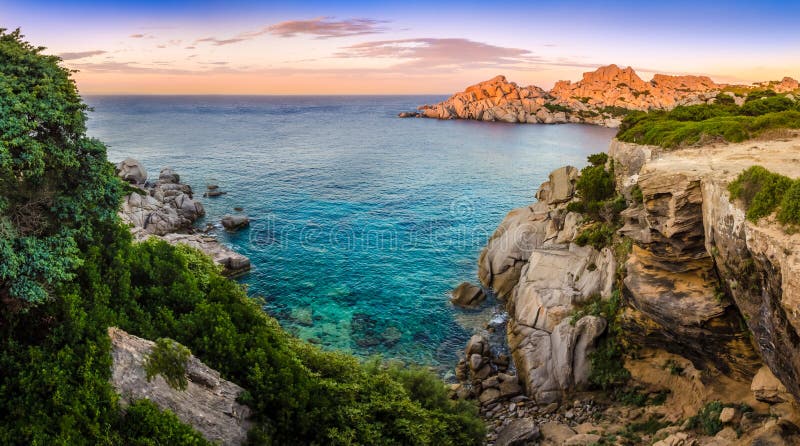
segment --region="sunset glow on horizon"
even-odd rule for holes
[[[578,80],[583,72],[611,63],[633,67],[645,81],[655,73],[708,75],[718,82],[744,83],[800,76],[800,37],[795,22],[800,16],[800,4],[793,2],[721,2],[716,4],[677,2],[644,5],[639,2],[554,2],[550,4],[508,4],[498,8],[471,2],[407,2],[388,4],[355,1],[290,3],[154,1],[113,3],[88,0],[69,2],[40,1],[14,2],[0,0],[0,28],[20,28],[28,41],[62,57],[65,66],[79,71],[75,76],[82,94],[448,94],[501,73],[521,85],[534,84],[548,89],[559,79]]]

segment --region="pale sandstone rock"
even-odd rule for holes
[[[567,426],[563,424],[555,422],[548,422],[539,426],[540,431],[543,442],[541,443],[544,445],[563,445],[567,440],[576,435],[576,432]]]
[[[726,407],[724,408],[723,408],[720,414],[719,419],[723,424],[726,424],[732,422],[736,414],[736,412],[734,408],[730,407]]]
[[[582,434],[578,434],[573,436],[566,440],[563,444],[565,446],[588,446],[598,444],[602,437],[596,434],[590,434],[586,433]]]
[[[108,330],[112,346],[111,354],[113,359],[111,382],[117,392],[121,395],[123,404],[127,404],[140,399],[148,399],[164,410],[170,410],[182,421],[190,425],[208,440],[225,445],[238,445],[244,443],[252,424],[248,419],[251,410],[235,400],[245,390],[235,384],[221,378],[218,372],[208,367],[192,355],[187,366],[188,387],[182,391],[171,388],[161,376],[157,376],[148,382],[143,364],[153,347],[153,342],[131,335],[117,328],[112,327]]]
[[[791,398],[785,387],[766,366],[760,368],[754,377],[751,386],[751,391],[753,391],[755,398],[761,401],[774,404],[789,401]]]

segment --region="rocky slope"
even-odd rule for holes
[[[150,237],[158,237],[172,244],[184,244],[200,250],[210,256],[217,264],[221,265],[226,275],[235,276],[246,272],[251,268],[249,259],[222,244],[215,238],[195,231],[193,227],[196,220],[206,214],[202,204],[194,199],[192,188],[187,184],[181,183],[179,174],[170,168],[163,168],[160,172],[158,180],[150,183],[145,167],[138,161],[128,157],[117,165],[117,174],[124,180],[130,183],[135,190],[125,197],[119,214],[123,222],[131,225],[131,232],[137,240],[144,240]]]
[[[483,286],[503,304],[508,313],[507,341],[514,362],[499,382],[505,383],[514,369],[525,395],[504,400],[481,382],[494,374],[491,370],[469,376],[466,383],[483,404],[485,415],[496,424],[489,443],[508,444],[506,437],[529,435],[548,444],[542,425],[555,422],[567,427],[562,444],[588,444],[574,436],[588,432],[575,417],[577,404],[568,402],[588,384],[589,357],[607,324],[603,317],[585,316],[575,321],[575,310],[595,295],[607,300],[615,287],[621,289],[624,307],[619,321],[625,340],[639,350],[625,362],[636,386],[648,392],[670,392],[663,405],[645,408],[641,413],[623,413],[615,401],[604,406],[602,392],[582,401],[580,407],[591,407],[594,433],[611,434],[619,424],[643,421],[652,415],[673,425],[648,438],[657,444],[800,444],[799,418],[796,404],[800,397],[800,279],[800,236],[767,217],[756,224],[745,219],[743,206],[730,200],[726,186],[742,171],[755,164],[792,178],[800,178],[800,135],[783,139],[714,145],[668,152],[662,149],[612,141],[609,153],[619,192],[627,198],[628,208],[620,214],[625,223],[617,233],[633,243],[628,255],[620,259],[610,250],[576,246],[573,241],[582,228],[582,215],[567,211],[567,203],[573,199],[578,170],[569,166],[555,170],[537,192],[537,203],[511,211],[489,240],[479,259],[479,278]],[[705,437],[682,420],[695,414],[705,404],[715,400],[751,407],[755,412],[726,411],[717,437]],[[470,350],[461,367],[470,370]]]
[[[671,109],[676,106],[711,102],[728,85],[716,83],[708,77],[687,75],[677,76],[657,74],[649,81],[643,81],[630,66],[623,69],[613,64],[583,74],[583,78],[578,82],[559,81],[549,92],[535,86],[521,86],[509,81],[502,75],[474,85],[438,104],[420,106],[417,112],[400,113],[401,118],[416,116],[441,119],[466,119],[515,123],[587,123],[617,128],[627,110]],[[752,88],[771,88],[779,92],[796,91],[800,86],[796,80],[787,77],[780,81],[762,83],[754,86],[736,86],[743,91]],[[728,92],[739,103],[745,99]]]
[[[218,372],[208,367],[191,355],[186,370],[189,385],[184,391],[171,388],[160,375],[148,381],[143,363],[154,347],[153,342],[131,335],[115,327],[110,327],[108,331],[112,346],[111,354],[113,359],[111,382],[121,396],[124,404],[143,398],[149,399],[162,409],[172,411],[184,422],[190,425],[209,441],[224,445],[236,445],[243,444],[252,425],[248,420],[251,409],[237,402],[237,398],[245,390],[237,385],[221,378]]]

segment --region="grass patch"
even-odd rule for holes
[[[557,112],[571,113],[572,109],[568,107],[559,104],[555,104],[547,103],[543,106],[549,110],[549,111],[554,113]]]

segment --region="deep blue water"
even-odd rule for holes
[[[267,310],[298,336],[329,347],[366,355],[376,354],[450,367],[477,320],[483,318],[451,308],[447,292],[463,280],[476,281],[478,253],[490,234],[510,209],[532,202],[534,191],[552,169],[567,164],[584,166],[587,154],[605,150],[614,131],[585,125],[527,125],[395,118],[398,112],[443,99],[439,97],[385,96],[359,97],[154,97],[109,96],[85,98],[92,107],[88,132],[107,143],[112,162],[131,156],[142,161],[153,179],[162,166],[173,166],[201,197],[207,181],[215,179],[227,194],[217,198],[201,199],[207,211],[205,222],[217,224],[222,216],[240,206],[252,220],[251,228],[232,235],[218,230],[221,239],[252,259],[254,270],[241,280],[251,292],[268,298]]]

